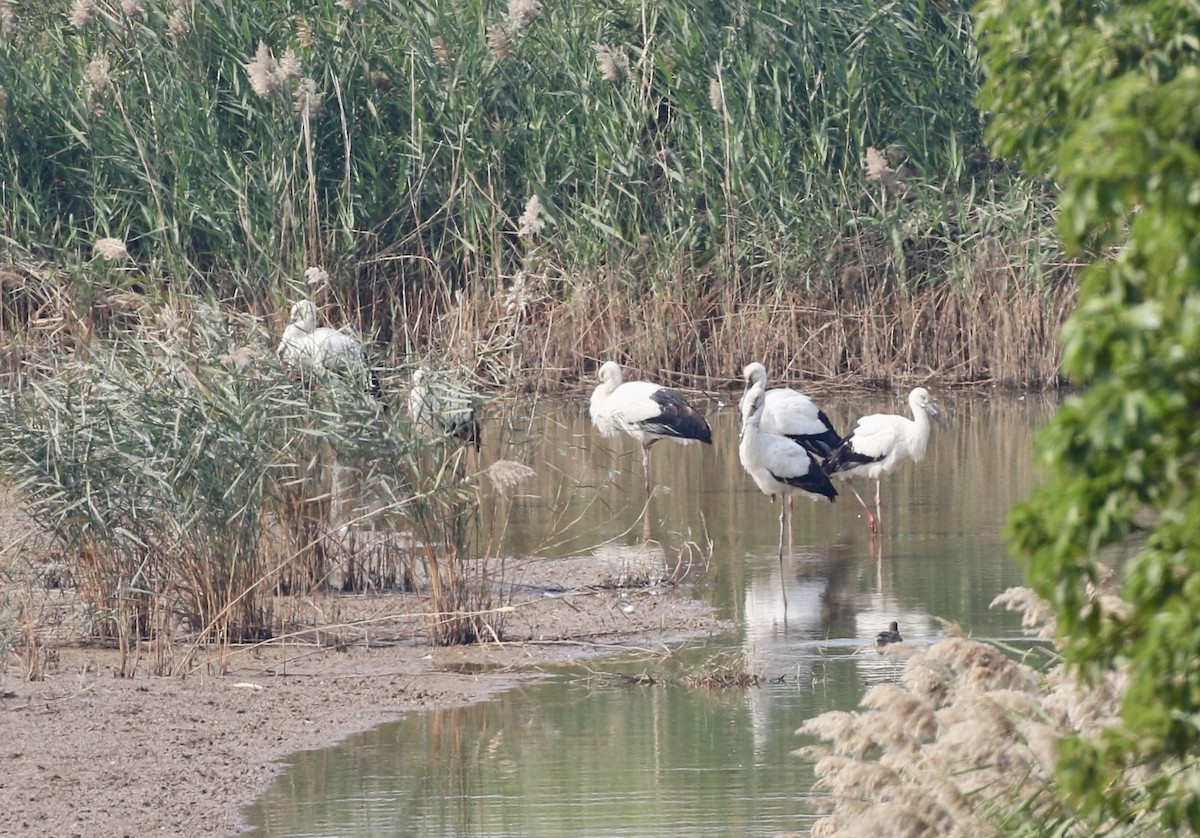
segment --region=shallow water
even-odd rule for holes
[[[489,549],[530,560],[586,553],[619,569],[655,554],[736,625],[734,633],[690,646],[670,658],[606,659],[472,707],[411,715],[327,750],[301,754],[248,815],[260,835],[757,835],[806,831],[813,819],[811,766],[791,752],[805,743],[794,732],[806,719],[829,709],[853,709],[869,684],[896,677],[903,663],[874,651],[873,636],[896,619],[909,646],[920,647],[945,634],[937,617],[957,622],[978,638],[1017,640],[1019,617],[987,607],[996,594],[1021,581],[1020,571],[1006,555],[1001,534],[1008,508],[1033,486],[1033,432],[1054,410],[1048,398],[943,394],[938,400],[951,423],[950,433],[935,430],[926,460],[884,479],[883,535],[875,549],[857,501],[845,491],[836,504],[797,501],[791,554],[781,567],[778,559],[779,511],[742,471],[737,459],[738,418],[733,406],[708,406],[715,446],[656,445],[651,469],[656,491],[644,516],[640,449],[628,438],[598,439],[587,423],[585,403],[519,406],[488,430],[498,456],[521,460],[539,472],[514,498],[496,498],[487,508]],[[761,687],[713,691],[681,686],[677,677],[729,652],[743,654],[768,681]],[[900,412],[903,398],[823,399],[834,423],[846,430],[864,412]],[[858,491],[871,502],[874,483],[863,481]],[[646,673],[655,683],[637,683],[623,676]]]

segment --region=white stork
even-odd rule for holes
[[[428,371],[419,367],[413,374],[413,385],[410,391],[408,403],[410,418],[414,424],[438,430],[472,446],[479,452],[481,445],[481,430],[472,406],[466,396],[454,394],[441,394],[434,391],[426,381]]]
[[[806,395],[789,388],[767,388],[767,371],[763,364],[754,361],[743,368],[743,377],[747,386],[745,397],[756,384],[766,391],[766,399],[761,422],[761,429],[763,433],[787,437],[823,460],[827,458],[840,446],[843,441],[824,412]]]
[[[711,428],[705,418],[676,391],[652,383],[641,381],[624,382],[621,368],[616,362],[607,361],[598,370],[599,384],[591,395],[589,412],[593,423],[603,436],[613,436],[623,431],[641,444],[647,497],[650,493],[650,449],[659,439],[671,439],[682,444],[689,444],[695,441],[712,444]]]
[[[371,393],[382,401],[383,392],[377,375],[372,367],[364,346],[360,341],[338,330],[317,325],[316,308],[310,300],[302,299],[293,304],[289,323],[277,349],[277,354],[285,365],[297,369],[328,371],[347,376],[365,377]]]
[[[911,392],[908,399],[913,419],[893,414],[874,414],[860,418],[853,431],[825,463],[827,473],[845,480],[866,513],[873,534],[878,534],[880,526],[880,483],[884,475],[889,474],[906,461],[919,462],[924,457],[931,431],[931,417],[948,431],[948,427],[926,388],[918,387]],[[852,484],[852,479],[860,475],[876,480],[875,509],[874,515]]]
[[[837,491],[811,452],[789,439],[773,434],[764,433],[761,427],[767,399],[764,387],[756,382],[744,395],[741,404],[742,424],[739,452],[741,464],[763,493],[773,498],[777,495],[786,496],[789,501],[796,495],[806,495],[815,500],[823,497],[833,501],[837,495]],[[784,546],[784,527],[790,503],[781,502],[779,545],[779,557],[782,566]]]

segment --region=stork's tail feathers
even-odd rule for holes
[[[779,481],[802,489],[810,493],[826,497],[830,502],[834,502],[838,495],[838,491],[828,476],[821,468],[817,467],[814,460],[808,473],[802,476],[794,477],[784,477],[772,473],[772,477]]]
[[[875,462],[883,458],[865,455],[855,451],[851,443],[852,438],[847,438],[822,462],[822,469],[826,475],[832,476],[838,472],[848,470],[864,464]]]

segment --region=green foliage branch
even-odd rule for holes
[[[1046,482],[1010,519],[1011,544],[1027,560],[1030,583],[1055,607],[1068,661],[1085,678],[1124,667],[1130,679],[1119,725],[1097,740],[1073,739],[1063,747],[1060,778],[1086,816],[1096,819],[1156,818],[1163,829],[1200,828],[1200,773],[1194,759],[1200,744],[1200,363],[1200,8],[1181,0],[1120,3],[986,0],[979,8],[978,29],[986,76],[980,100],[993,115],[988,135],[999,153],[1020,157],[1033,172],[1053,177],[1061,186],[1059,231],[1071,249],[1093,254],[1082,278],[1077,309],[1063,330],[1064,371],[1079,388],[1039,436],[1039,455]],[[1132,607],[1109,609],[1092,594],[1105,547],[1125,553],[1122,596]]]

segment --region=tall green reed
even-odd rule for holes
[[[572,270],[620,262],[647,236],[663,265],[715,265],[727,277],[770,263],[789,269],[797,252],[815,260],[808,228],[839,230],[845,181],[860,182],[864,149],[900,144],[923,171],[956,180],[978,142],[978,116],[970,105],[976,78],[966,10],[954,4],[829,2],[800,9],[774,2],[722,2],[689,7],[627,2],[541,5],[531,0],[501,4],[462,0],[450,8],[383,0],[352,9],[340,4],[268,0],[250,12],[238,3],[168,0],[131,16],[126,4],[100,3],[85,25],[66,14],[66,3],[16,7],[17,29],[0,40],[0,83],[8,97],[0,153],[13,178],[6,234],[18,247],[85,248],[100,235],[122,236],[144,264],[156,264],[189,287],[214,287],[273,308],[308,264],[325,265],[336,278],[338,298],[385,322],[389,301],[406,293],[480,286],[494,292],[523,262],[516,222],[531,194],[540,196],[552,225],[557,261]]]

